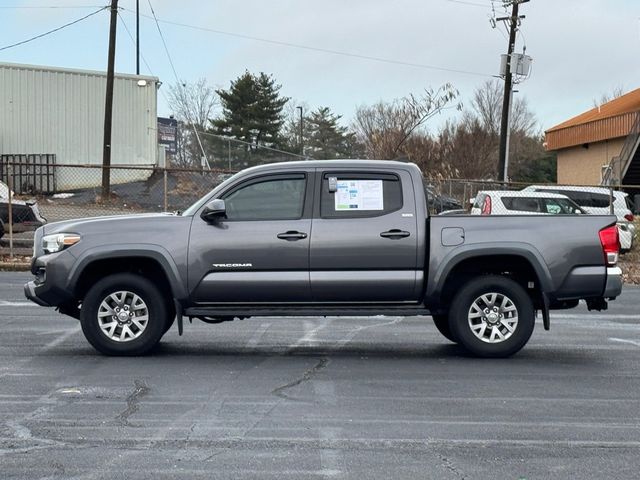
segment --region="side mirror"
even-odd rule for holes
[[[214,222],[217,220],[226,216],[226,209],[224,200],[218,199],[214,199],[206,204],[201,214],[201,218],[207,222]]]

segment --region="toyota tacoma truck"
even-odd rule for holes
[[[280,163],[249,168],[228,179],[183,212],[80,219],[48,224],[36,230],[31,270],[35,278],[25,285],[26,298],[78,319],[88,341],[101,353],[113,355],[139,355],[149,352],[175,322],[182,335],[184,318],[213,323],[258,316],[367,316],[372,315],[431,316],[438,330],[449,340],[482,357],[506,357],[518,352],[531,337],[538,311],[545,329],[550,329],[549,310],[575,307],[582,298],[590,309],[602,309],[622,292],[622,271],[616,265],[620,245],[615,216],[575,215],[539,216],[429,216],[424,179],[417,165],[387,161],[342,160]]]

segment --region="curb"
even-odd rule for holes
[[[0,271],[6,271],[23,272],[30,271],[30,263],[7,262],[0,261]]]

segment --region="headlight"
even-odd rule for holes
[[[75,244],[79,241],[81,237],[77,234],[65,233],[57,233],[59,234],[45,235],[42,239],[42,244],[45,254],[55,253]]]

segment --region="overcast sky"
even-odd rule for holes
[[[490,28],[491,0],[324,0],[315,2],[299,0],[222,0],[199,1],[151,0],[158,18],[229,33],[213,33],[160,22],[179,79],[189,82],[205,76],[213,86],[225,87],[245,70],[271,73],[282,86],[282,94],[315,106],[329,106],[349,122],[357,106],[420,92],[424,88],[450,82],[459,90],[466,104],[475,87],[498,72],[500,54],[506,50],[506,32]],[[518,86],[519,95],[526,96],[543,130],[592,107],[593,99],[620,86],[629,91],[640,86],[640,3],[636,0],[533,0],[521,6],[521,14],[525,14],[517,47],[520,52],[524,44],[535,61],[531,78]],[[104,11],[84,21],[32,43],[0,52],[0,61],[101,70],[107,68],[108,12]],[[100,6],[108,0],[2,0],[0,48],[56,27],[92,12],[95,8],[12,8],[18,6]],[[176,82],[154,22],[144,16],[141,20],[142,53],[154,73],[167,85]],[[135,73],[135,48],[119,21],[116,71],[124,73]],[[244,38],[228,34],[241,35],[352,54],[474,73],[455,72],[356,58]],[[121,16],[134,34],[135,14],[123,9]],[[159,114],[170,114],[163,96],[159,95]],[[135,9],[135,0],[119,0],[120,7]],[[150,15],[148,0],[140,0],[142,14]],[[495,1],[497,13],[504,13],[499,1]],[[143,63],[142,73],[150,73]]]

